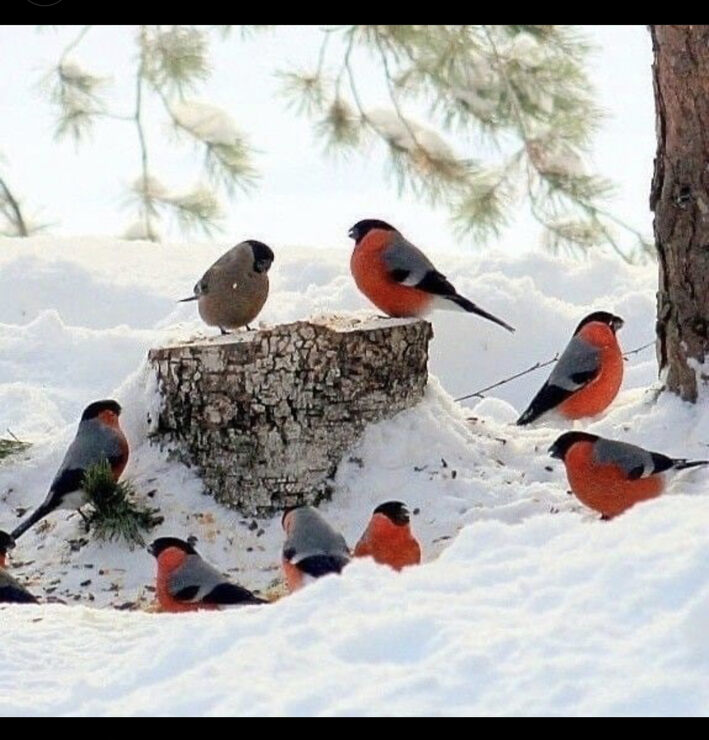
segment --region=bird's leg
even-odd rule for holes
[[[602,514],[600,518],[600,520],[604,521],[608,521],[612,518],[611,517],[605,514]]]
[[[226,335],[230,333],[231,332],[227,332],[223,327],[219,326],[219,327],[221,334],[222,335]]]
[[[254,329],[250,329],[252,328],[247,324],[244,326],[246,326],[246,330],[249,331],[254,331]]]

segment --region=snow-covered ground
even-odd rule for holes
[[[77,514],[56,513],[22,537],[12,557],[13,573],[43,600],[61,600],[74,606],[0,607],[0,714],[68,713],[255,714],[705,714],[709,712],[709,652],[703,643],[709,619],[707,472],[689,471],[678,476],[665,497],[638,506],[612,522],[602,522],[568,494],[563,465],[545,452],[564,425],[551,422],[520,430],[512,422],[549,373],[545,367],[460,406],[452,398],[487,386],[561,350],[581,317],[594,308],[611,310],[627,319],[619,338],[626,351],[653,339],[655,267],[628,267],[608,256],[577,263],[534,253],[512,258],[430,253],[463,294],[518,328],[514,336],[471,315],[434,313],[430,387],[421,405],[369,429],[338,470],[333,499],[321,509],[353,546],[375,504],[398,497],[418,511],[412,523],[423,545],[425,565],[397,574],[368,562],[354,562],[346,570],[266,607],[183,615],[142,614],[153,598],[154,560],[144,551],[85,540]],[[280,520],[256,522],[224,509],[202,493],[199,478],[145,440],[158,399],[144,360],[149,347],[212,331],[200,324],[194,304],[176,304],[227,245],[157,245],[98,238],[0,240],[0,437],[7,429],[34,444],[28,452],[0,463],[0,529],[12,529],[23,510],[40,502],[88,401],[117,397],[133,452],[125,476],[166,518],[154,535],[197,536],[199,552],[245,586],[267,592],[279,582]],[[707,457],[709,410],[663,395],[656,402],[656,368],[652,347],[629,357],[622,393],[606,415],[582,428],[677,456]],[[266,324],[296,320],[324,312],[371,311],[346,269],[351,243],[343,236],[342,244],[321,249],[276,245],[271,296],[260,318]]]

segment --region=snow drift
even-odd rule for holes
[[[592,310],[610,310],[627,320],[619,339],[626,350],[653,340],[655,268],[629,267],[607,256],[579,264],[538,254],[511,258],[431,254],[461,293],[518,328],[515,336],[470,315],[434,313],[430,387],[421,405],[369,429],[338,469],[333,498],[322,510],[353,546],[375,505],[399,497],[417,512],[412,523],[422,542],[425,565],[397,574],[366,560],[272,605],[214,613],[160,615],[95,607],[143,608],[153,600],[154,561],[146,552],[85,540],[78,515],[58,511],[25,535],[12,555],[13,573],[41,598],[78,604],[0,608],[0,714],[638,714],[707,713],[709,654],[703,646],[709,611],[706,473],[690,470],[677,477],[666,495],[605,523],[569,495],[562,463],[546,456],[546,448],[564,427],[553,420],[520,430],[513,421],[549,373],[544,368],[461,405],[452,400],[552,356],[564,346],[580,318]],[[228,245],[155,245],[102,238],[38,239],[0,241],[0,403],[2,427],[33,443],[31,450],[0,464],[0,528],[15,525],[18,512],[40,502],[87,402],[111,395],[121,402],[132,453],[125,475],[166,518],[154,535],[196,536],[199,553],[250,589],[268,590],[279,580],[280,523],[277,519],[252,522],[204,497],[196,475],[147,442],[158,399],[144,361],[149,347],[211,331],[200,323],[194,305],[174,303]],[[581,427],[679,457],[707,457],[709,410],[655,393],[656,368],[651,348],[630,357],[621,394],[607,414]],[[349,243],[325,250],[275,246],[271,295],[260,319],[268,325],[324,312],[371,311],[348,275]]]

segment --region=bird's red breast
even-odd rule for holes
[[[560,404],[557,410],[567,418],[573,420],[596,415],[604,411],[616,397],[622,383],[624,368],[622,354],[616,336],[607,324],[594,321],[584,326],[579,333],[584,340],[600,349],[600,371],[595,378]]]
[[[383,312],[392,317],[416,317],[426,312],[431,304],[431,295],[417,288],[400,284],[390,278],[381,254],[391,242],[392,232],[382,229],[372,229],[357,244],[353,250],[350,263],[351,272],[360,291]]]
[[[160,553],[157,559],[158,567],[156,593],[160,610],[164,612],[185,612],[208,609],[214,609],[219,608],[214,604],[206,604],[199,602],[182,602],[175,599],[170,592],[168,582],[170,577],[173,572],[184,565],[187,553],[176,547],[168,547]]]
[[[374,513],[366,530],[355,547],[354,556],[359,557],[371,556],[377,563],[386,564],[398,571],[406,566],[419,564],[421,560],[421,552],[420,545],[412,534],[408,524],[398,525],[393,522],[384,514]]]
[[[284,558],[281,560],[287,588],[290,593],[300,589],[304,584],[304,576],[301,570]]]
[[[124,470],[127,464],[129,456],[129,446],[126,438],[120,426],[118,415],[109,409],[99,412],[98,417],[103,424],[111,428],[117,436],[121,452],[121,459],[111,464],[112,473],[115,481],[118,481]]]
[[[565,462],[568,480],[572,490],[582,503],[609,518],[618,515],[638,502],[659,496],[664,488],[664,478],[660,473],[648,477],[631,480],[619,466],[612,464],[599,464],[594,458],[592,441],[580,441],[572,445],[566,453]]]

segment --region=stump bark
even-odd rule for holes
[[[157,437],[174,449],[182,461],[199,468],[207,492],[221,502],[248,515],[266,515],[301,503],[316,504],[331,494],[331,481],[343,454],[358,439],[367,424],[386,419],[421,400],[427,381],[428,344],[433,334],[430,323],[420,320],[331,317],[282,325],[254,332],[246,331],[149,350],[149,361],[157,374],[163,399],[158,421]]]

